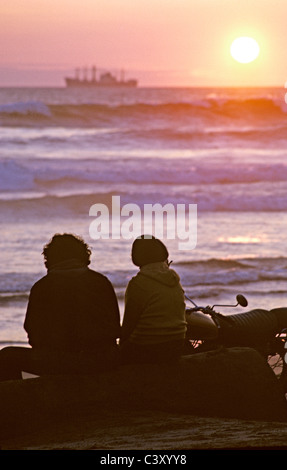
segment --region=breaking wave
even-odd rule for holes
[[[117,122],[134,120],[144,122],[150,118],[155,119],[159,118],[169,120],[194,117],[206,118],[223,117],[228,119],[255,118],[282,118],[286,116],[287,106],[284,101],[277,98],[265,97],[242,99],[223,98],[208,96],[204,99],[181,102],[160,103],[156,104],[140,102],[141,103],[111,105],[87,103],[88,104],[48,104],[38,101],[18,102],[0,105],[0,117],[2,125],[11,124],[13,118],[20,123],[30,125],[50,125],[76,124],[86,126],[93,124],[111,122],[117,119]]]
[[[0,191],[14,191],[18,192],[28,190],[46,191],[53,188],[78,187],[79,190],[87,185],[109,184],[136,185],[154,185],[153,190],[160,191],[159,187],[163,185],[172,185],[175,191],[179,190],[178,186],[189,186],[184,191],[188,190],[199,185],[238,185],[253,185],[254,194],[259,193],[258,184],[265,184],[265,190],[268,195],[268,184],[279,183],[274,191],[279,191],[284,199],[284,188],[280,188],[287,180],[287,165],[283,162],[251,162],[247,162],[233,159],[230,164],[227,157],[207,157],[202,159],[192,158],[155,158],[151,157],[109,158],[82,159],[74,160],[67,158],[59,160],[37,159],[32,160],[10,159],[0,159]],[[222,189],[223,193],[227,189]]]
[[[172,265],[179,274],[183,285],[191,286],[197,296],[201,297],[218,295],[221,291],[231,286],[244,284],[245,286],[250,285],[249,292],[257,292],[260,283],[269,282],[273,282],[274,293],[281,293],[287,280],[287,258],[281,257],[275,258],[258,258],[235,259],[205,259],[193,261],[180,261],[176,262]],[[23,272],[21,276],[7,273],[5,283],[1,284],[0,299],[0,305],[4,306],[11,303],[20,302],[27,303],[30,289],[34,282],[44,274],[39,273],[33,276]],[[117,291],[120,298],[122,297],[128,281],[134,273],[127,268],[126,269],[103,272],[110,279]],[[260,292],[264,293],[264,288]]]
[[[184,282],[188,285],[195,286],[208,286],[217,285],[228,286],[244,284],[254,284],[266,282],[278,283],[278,290],[281,291],[287,279],[287,258],[281,257],[267,258],[263,258],[229,259],[212,259],[195,261],[181,262],[176,262],[176,268]]]

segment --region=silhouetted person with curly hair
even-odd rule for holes
[[[0,380],[20,379],[23,371],[37,375],[52,374],[85,374],[96,373],[110,369],[117,365],[117,356],[118,352],[117,339],[120,334],[120,317],[117,299],[112,284],[105,276],[89,268],[91,251],[87,244],[79,237],[72,234],[55,234],[51,240],[43,249],[43,253],[47,274],[33,285],[30,293],[24,326],[28,336],[28,340],[31,347],[5,347],[0,352]]]

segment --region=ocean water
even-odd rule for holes
[[[76,90],[61,88],[1,88],[0,93],[0,222],[1,226],[0,249],[0,344],[26,344],[23,325],[30,287],[37,279],[45,274],[41,249],[54,233],[72,232],[82,236],[93,250],[91,267],[107,275],[114,285],[122,313],[124,292],[129,279],[137,272],[130,259],[131,240],[123,237],[113,238],[111,232],[106,233],[106,238],[95,240],[91,235],[91,205],[104,203],[111,213],[113,196],[119,196],[122,205],[136,204],[142,211],[147,204],[197,205],[196,246],[192,249],[179,249],[178,239],[171,239],[165,230],[162,237],[168,247],[173,266],[179,274],[186,293],[201,305],[233,303],[238,292],[244,294],[249,302],[249,308],[270,308],[286,304],[287,257],[286,251],[287,205],[287,107],[284,100],[285,89],[219,89],[181,88],[165,89],[155,88]],[[230,314],[243,310],[228,308],[220,311]],[[183,216],[181,223],[187,223]]]

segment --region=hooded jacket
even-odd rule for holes
[[[131,342],[141,344],[152,344],[181,339],[185,339],[186,328],[184,292],[180,283],[180,279],[178,275],[174,270],[170,269],[166,262],[150,263],[142,267],[136,276],[132,278],[127,287],[125,297],[125,309],[122,327],[121,340],[122,343],[128,339]]]

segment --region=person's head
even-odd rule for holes
[[[49,242],[44,246],[43,250],[44,262],[47,269],[49,269],[54,265],[68,260],[75,259],[80,262],[84,265],[88,266],[90,262],[91,251],[89,247],[82,238],[73,234],[65,233],[63,234],[55,234]]]
[[[141,267],[148,264],[159,262],[163,262],[168,260],[169,254],[167,249],[165,245],[158,239],[153,236],[149,235],[142,235],[134,240],[132,247],[132,261],[136,266]]]

